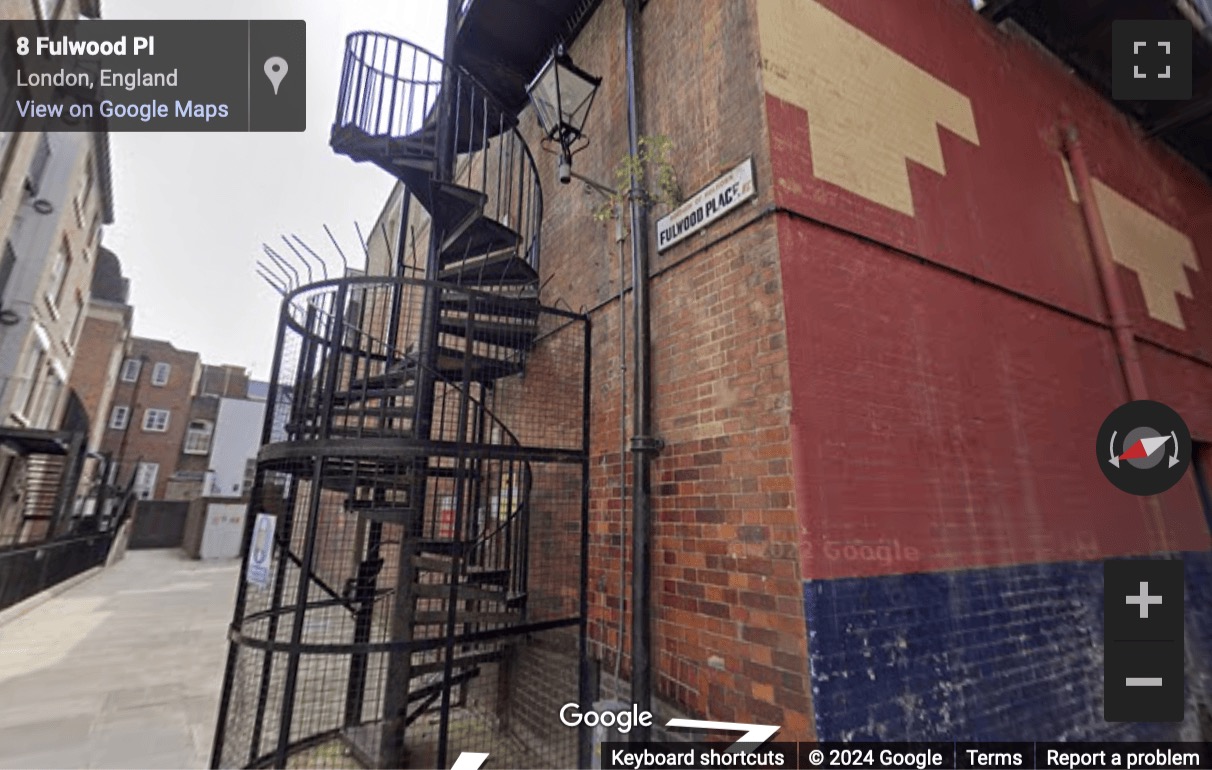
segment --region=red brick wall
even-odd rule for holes
[[[643,133],[669,136],[675,143],[671,161],[687,195],[750,156],[754,158],[758,197],[661,255],[650,235],[654,431],[667,445],[653,464],[653,553],[654,681],[658,697],[696,717],[786,725],[798,736],[810,733],[805,631],[791,475],[787,357],[774,220],[760,215],[772,198],[760,88],[759,60],[752,3],[650,3],[641,16],[640,110]],[[542,268],[544,302],[588,311],[593,323],[590,588],[592,653],[611,671],[619,641],[620,445],[618,257],[612,226],[595,226],[589,214],[599,201],[575,185],[557,186],[552,161],[539,155],[545,198]],[[609,182],[614,164],[627,152],[622,3],[602,4],[570,51],[580,67],[605,77],[586,128],[593,141],[574,161],[577,172]],[[633,369],[631,305],[627,302],[629,380]],[[627,491],[625,530],[630,531],[630,495]],[[658,206],[649,225],[668,210]],[[629,676],[630,660],[624,656],[623,677]],[[526,388],[538,387],[527,371]],[[623,640],[629,649],[629,622]]]
[[[1178,296],[1185,330],[1149,316],[1136,272],[1117,266],[1138,335],[1151,397],[1168,402],[1183,414],[1197,439],[1212,437],[1212,360],[1207,356],[1212,328],[1212,286],[1205,261],[1212,250],[1212,189],[1162,145],[1144,139],[1113,107],[1029,43],[991,26],[963,3],[935,0],[880,4],[831,0],[822,5],[970,100],[979,144],[938,128],[945,173],[906,160],[915,212],[904,214],[816,176],[810,134],[814,115],[799,106],[769,96],[767,108],[778,203],[793,212],[779,221],[794,413],[797,477],[805,577],[837,577],[1082,558],[1173,549],[1208,549],[1208,534],[1189,479],[1161,498],[1161,512],[1110,487],[1095,466],[1091,444],[1105,414],[1127,399],[1080,210],[1070,197],[1058,142],[1061,125],[1077,126],[1095,177],[1191,240],[1204,269],[1185,271],[1193,297]],[[838,94],[838,110],[861,89]]]
[[[132,405],[125,447],[121,444],[124,431],[107,428],[102,445],[103,450],[113,453],[115,460],[121,459],[118,480],[126,484],[140,460],[159,464],[153,499],[162,499],[168,482],[178,462],[187,425],[199,357],[197,353],[179,350],[167,342],[132,337],[129,357],[148,356],[141,369],[137,383],[122,382],[120,369],[113,405]],[[153,408],[170,410],[169,426],[165,432],[150,432],[142,429],[145,410]],[[167,362],[171,367],[168,383],[163,387],[151,385],[151,376],[156,362]]]
[[[121,358],[128,329],[117,317],[99,317],[91,315],[84,320],[77,345],[77,353],[70,376],[70,386],[78,395],[87,412],[94,435],[103,436],[103,427],[99,432],[97,424],[108,424],[111,402],[105,397],[112,394],[112,369],[115,358]],[[90,448],[97,447],[90,442]]]

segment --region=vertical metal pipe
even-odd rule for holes
[[[441,290],[434,282],[440,271],[441,249],[444,238],[443,224],[431,215],[422,316],[419,337],[413,438],[424,442],[430,438],[434,407],[435,373],[438,368],[438,321]],[[398,554],[397,587],[392,613],[391,636],[393,643],[411,639],[416,568],[414,562],[419,539],[422,535],[428,478],[428,456],[422,455],[413,462],[407,502],[414,520],[405,523]],[[458,22],[459,0],[448,0],[442,73],[443,85],[439,93],[437,106],[435,171],[432,180],[449,182],[453,168],[458,128],[452,90],[459,82],[453,59]],[[411,676],[411,650],[403,646],[389,653],[384,700],[385,740],[380,760],[383,767],[402,767],[406,756],[403,721],[406,713]]]
[[[458,411],[455,432],[456,441],[459,447],[455,457],[454,486],[455,497],[452,530],[452,537],[456,544],[451,551],[449,592],[447,598],[447,615],[440,711],[437,764],[441,768],[447,767],[453,670],[458,609],[459,575],[465,556],[462,543],[466,541],[463,531],[465,525],[463,515],[467,502],[467,467],[468,461],[467,444],[471,381],[471,341],[475,321],[474,308],[468,295],[468,308],[464,328],[467,346],[463,359],[462,375],[458,398]]]
[[[651,527],[651,460],[660,445],[651,434],[651,398],[648,269],[648,243],[647,204],[639,178],[633,168],[631,175],[629,197],[630,204],[634,317],[634,366],[633,432],[631,450],[633,454],[632,599],[632,701],[642,711],[651,711],[651,615],[650,596],[651,574],[650,555]],[[625,4],[625,32],[628,138],[630,156],[637,157],[639,150],[639,124],[636,75],[636,25],[638,10],[637,0],[622,0]],[[641,742],[650,740],[650,728],[640,725],[633,728],[632,741]]]
[[[1063,146],[1073,176],[1110,317],[1121,370],[1131,401],[1148,399],[1147,388],[1133,327],[1128,312],[1123,290],[1099,207],[1094,196],[1092,180],[1076,127],[1071,125],[1064,130]],[[1159,550],[1169,551],[1169,532],[1159,498],[1151,495],[1144,500]]]
[[[281,394],[278,379],[282,362],[284,342],[291,298],[289,294],[283,301],[280,312],[278,332],[271,364],[271,377],[261,438],[262,446],[271,440],[274,415]],[[239,650],[239,646],[234,640],[229,642],[229,647],[224,674],[215,734],[213,738],[210,768],[219,768],[226,735],[226,726]],[[229,631],[234,631],[242,621],[247,597],[247,559],[242,558],[239,573],[236,599]],[[242,537],[241,556],[246,552],[252,536],[254,502],[260,498],[264,477],[263,472],[257,475],[258,483],[247,510]]]
[[[1113,329],[1122,371],[1131,400],[1147,399],[1147,391],[1133,329],[1127,310],[1127,306],[1100,211],[1094,197],[1091,177],[1076,127],[1070,126],[1065,130],[1064,146],[1077,190]]]
[[[589,482],[590,468],[589,453],[590,449],[591,363],[591,330],[588,317],[581,319],[583,333],[582,426],[581,502],[580,575],[578,656],[579,660],[579,699],[582,712],[587,713],[591,710],[596,688],[588,651],[588,587],[590,578],[588,561],[589,547],[589,503],[590,495]],[[592,767],[592,728],[582,724],[578,737],[578,768]]]
[[[313,577],[312,572],[323,491],[323,481],[328,461],[325,455],[316,455],[313,464],[313,471],[309,487],[310,501],[304,541],[304,553],[299,565],[300,573],[296,596],[282,703],[277,747],[274,760],[275,767],[285,768],[295,707],[296,689],[301,658],[298,648],[302,639],[307,610],[307,598]],[[331,309],[328,346],[332,349],[326,359],[326,368],[322,369],[324,377],[322,402],[319,407],[324,426],[331,425],[334,393],[339,375],[340,359],[339,351],[344,333],[344,316],[348,284],[343,282],[338,288],[334,303]]]

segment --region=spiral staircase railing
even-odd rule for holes
[[[389,171],[428,214],[427,280],[402,277],[347,277],[308,284],[286,296],[279,326],[271,393],[245,533],[247,549],[257,512],[277,515],[275,572],[262,589],[248,588],[248,564],[242,570],[212,766],[333,766],[335,750],[364,767],[449,766],[456,748],[491,744],[507,764],[531,765],[547,746],[559,756],[564,739],[540,739],[511,705],[540,685],[517,672],[558,668],[567,651],[561,635],[572,631],[572,698],[587,701],[586,594],[589,334],[587,317],[542,306],[538,298],[542,192],[534,159],[510,116],[467,73],[450,70],[434,55],[386,34],[363,32],[349,35],[331,143],[335,151]],[[573,754],[558,764],[585,756],[585,735],[573,736]],[[494,673],[496,687],[478,687]]]

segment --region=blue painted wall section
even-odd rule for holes
[[[1115,724],[1102,719],[1102,565],[1100,561],[1020,565],[1011,567],[805,582],[805,605],[818,735],[820,740],[1199,740],[1199,703],[1212,710],[1212,552],[1183,553],[1187,578],[1186,623],[1188,709],[1183,724]]]

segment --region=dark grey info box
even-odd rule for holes
[[[302,131],[306,129],[306,35],[305,22],[288,20],[262,21],[250,21],[249,51],[250,65],[250,130],[275,132]],[[267,63],[273,60],[277,70],[278,87],[275,93],[273,80],[267,72]],[[281,75],[281,64],[285,62],[285,74]]]
[[[1161,100],[1191,100],[1193,79],[1192,58],[1192,25],[1184,20],[1117,20],[1112,23],[1112,95],[1115,100],[1134,101]]]
[[[58,23],[49,31],[32,21],[0,22],[0,130],[7,131],[218,131],[301,131],[305,129],[306,53],[304,21],[291,20],[253,21],[244,20],[89,20]],[[265,104],[263,96],[273,97],[273,88],[264,68],[268,56],[280,56],[289,61],[289,73],[281,80],[278,100]]]
[[[1182,560],[1125,559],[1104,561],[1104,719],[1110,722],[1182,722],[1184,709],[1184,573]]]

